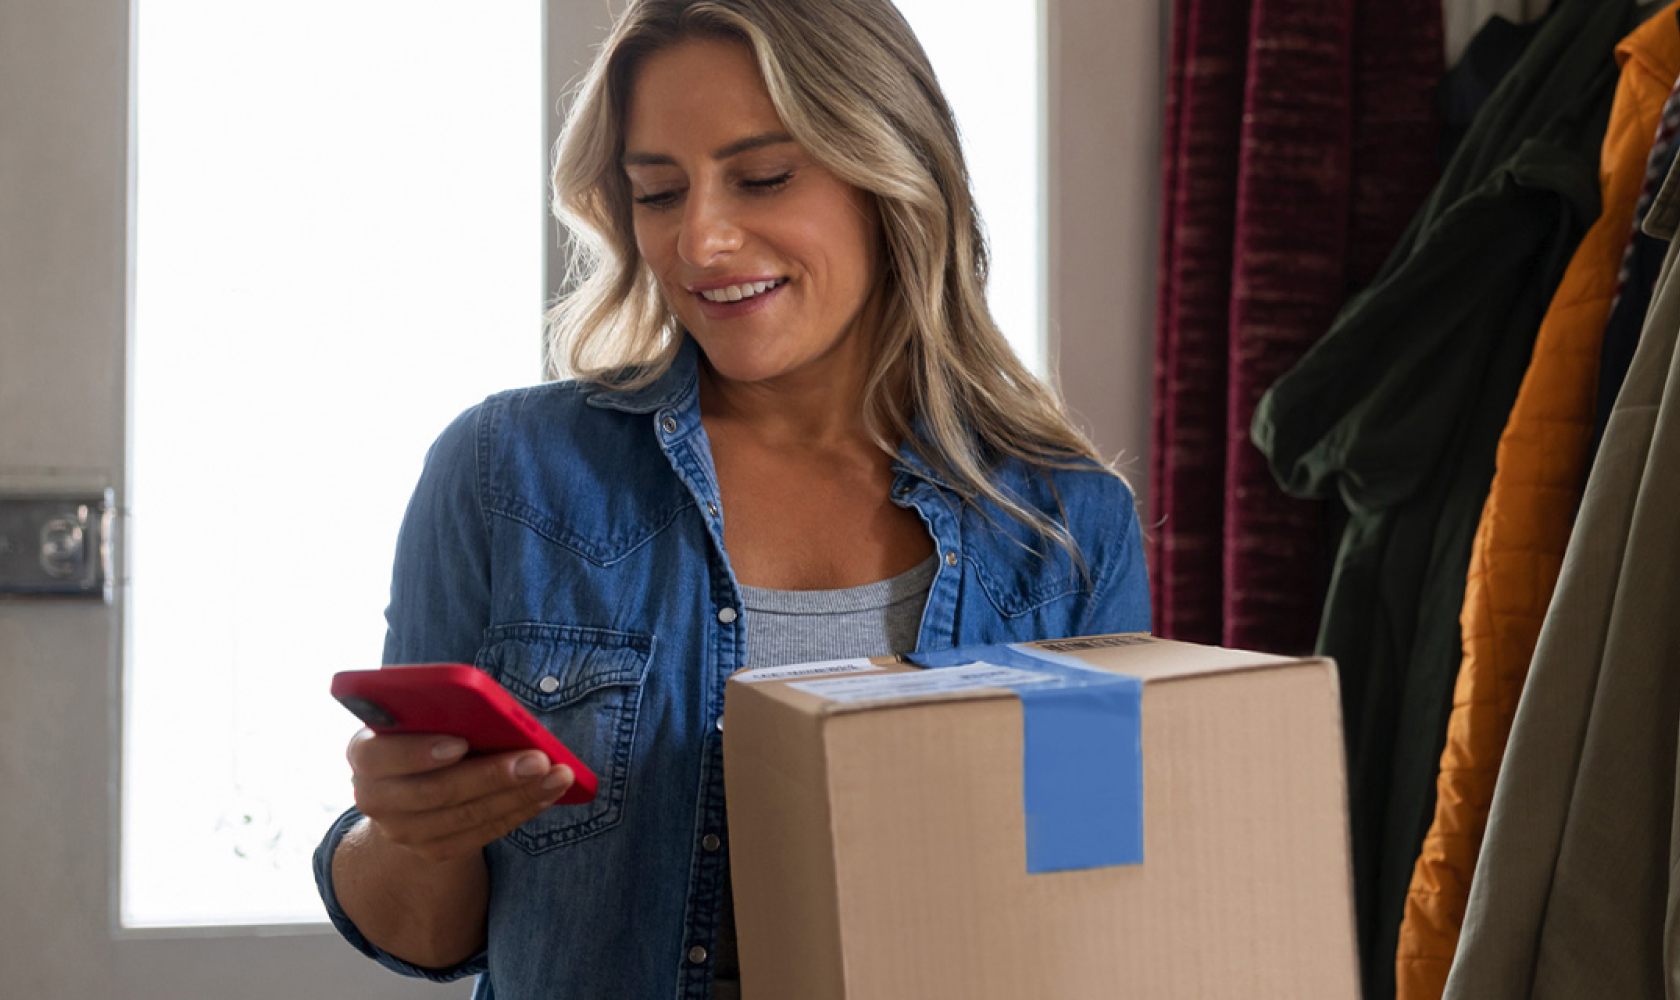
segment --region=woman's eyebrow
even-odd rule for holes
[[[793,142],[792,137],[784,132],[768,132],[742,138],[729,143],[712,152],[711,157],[716,160],[724,160],[743,153],[768,146]],[[630,151],[623,155],[622,166],[649,165],[675,165],[675,161],[670,155]]]

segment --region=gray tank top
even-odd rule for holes
[[[776,666],[824,659],[888,655],[913,650],[927,593],[937,566],[937,558],[930,557],[907,572],[885,580],[847,589],[799,591],[741,587],[746,615],[748,667]]]
[[[938,564],[934,556],[893,578],[857,587],[833,590],[795,591],[742,587],[747,636],[747,667],[775,666],[825,659],[889,655],[914,650],[925,600]],[[713,1000],[738,1000],[740,993],[732,894],[726,891],[714,965]]]

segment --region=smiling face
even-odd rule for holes
[[[671,309],[698,343],[716,374],[736,382],[765,383],[800,373],[827,371],[829,366],[862,364],[873,332],[875,307],[872,294],[880,285],[880,227],[874,206],[866,194],[831,174],[786,134],[749,48],[742,42],[694,37],[647,56],[636,71],[626,113],[624,166],[630,182],[636,243]]]

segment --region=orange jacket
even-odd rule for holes
[[[1600,348],[1645,171],[1663,106],[1680,75],[1680,26],[1675,18],[1679,0],[1624,38],[1615,51],[1621,71],[1601,155],[1602,213],[1575,252],[1538,331],[1533,357],[1498,446],[1496,472],[1474,542],[1461,617],[1463,654],[1438,781],[1436,811],[1411,880],[1396,954],[1397,1000],[1440,1000],[1455,951],[1496,778],[1537,637],[1555,585],[1586,475]]]

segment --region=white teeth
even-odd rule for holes
[[[739,285],[735,285],[701,292],[702,297],[713,302],[734,302],[755,296],[776,287],[782,283],[781,279],[766,281]]]

